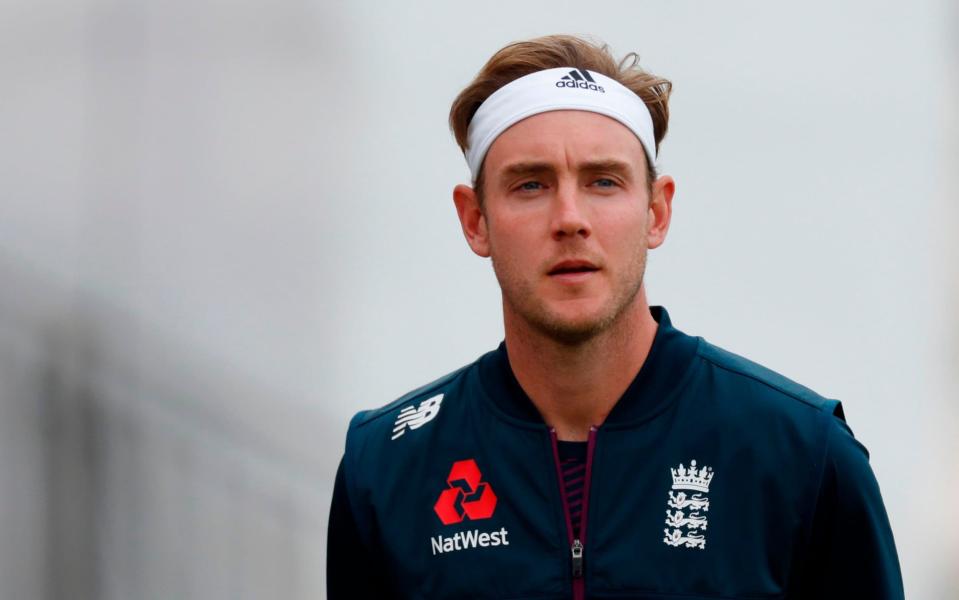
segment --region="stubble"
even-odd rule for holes
[[[496,252],[491,253],[493,268],[501,289],[506,309],[510,310],[532,330],[564,346],[579,346],[610,330],[617,324],[634,301],[641,288],[644,277],[647,249],[643,239],[632,254],[632,260],[624,265],[621,272],[613,273],[614,281],[608,297],[599,310],[581,318],[569,318],[552,309],[549,305],[536,291],[536,281],[524,276],[508,256],[498,256]]]

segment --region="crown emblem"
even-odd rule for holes
[[[690,466],[687,468],[681,463],[677,469],[671,469],[673,482],[672,489],[677,490],[682,489],[699,491],[708,493],[710,484],[714,474],[712,467],[704,466],[698,469],[696,460],[692,460]]]

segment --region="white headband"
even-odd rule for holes
[[[556,110],[580,110],[598,113],[613,118],[631,130],[639,139],[651,164],[655,164],[656,150],[653,123],[645,103],[633,92],[618,82],[599,73],[568,67],[561,67],[534,72],[513,81],[494,92],[480,106],[469,124],[467,138],[468,145],[465,156],[475,184],[486,154],[496,138],[512,125],[533,115]]]

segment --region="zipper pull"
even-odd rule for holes
[[[584,547],[579,539],[574,539],[571,547],[572,561],[572,574],[575,579],[583,576],[583,553]]]

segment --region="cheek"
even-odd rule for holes
[[[542,240],[538,240],[536,236],[536,223],[530,220],[516,219],[504,220],[490,221],[488,234],[492,251],[508,252],[516,255],[510,256],[512,260],[521,259],[529,254],[538,246],[542,246]]]
[[[645,247],[646,241],[645,219],[633,213],[621,215],[619,219],[608,219],[595,229],[598,243],[610,252],[632,252],[639,246]]]

